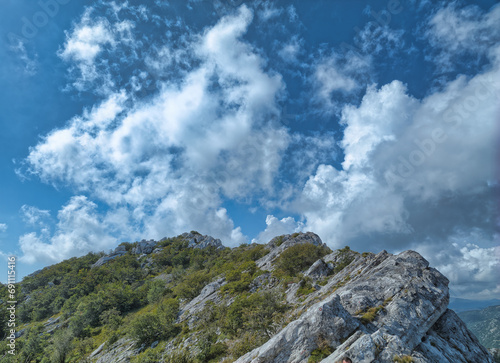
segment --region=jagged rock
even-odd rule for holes
[[[279,284],[279,280],[273,276],[269,273],[265,273],[263,274],[258,276],[254,279],[250,285],[250,292],[255,292],[261,289],[262,290],[266,290],[271,289],[275,287]]]
[[[99,267],[112,260],[118,257],[120,257],[126,254],[127,252],[125,248],[125,246],[119,246],[113,251],[107,255],[102,257],[91,266],[91,268]]]
[[[132,253],[135,254],[148,254],[152,253],[155,248],[156,248],[157,242],[153,240],[148,241],[144,240],[138,242],[136,246],[132,249]]]
[[[343,249],[341,250],[337,250],[332,253],[328,255],[323,257],[322,259],[327,265],[330,270],[334,270],[337,266],[348,263],[356,258],[360,254],[356,252],[349,249]]]
[[[56,318],[49,318],[44,324],[45,327],[52,325],[60,321],[60,316]]]
[[[297,299],[296,292],[301,284],[291,284],[286,291],[286,298],[294,305],[288,316],[297,317],[264,344],[237,359],[236,363],[292,363],[307,362],[315,349],[328,345],[332,352],[322,363],[337,363],[343,356],[349,356],[357,363],[374,362],[378,363],[393,362],[397,356],[419,363],[430,362],[480,362],[493,363],[493,359],[454,312],[447,309],[449,300],[448,280],[415,251],[405,251],[396,256],[384,251],[377,254],[361,254],[343,248],[317,261],[305,271],[305,275],[317,280],[327,281],[324,286],[315,285],[316,290]],[[250,292],[271,289],[281,289],[281,281],[271,274],[275,259],[286,249],[296,244],[306,243],[323,244],[318,236],[310,232],[276,237],[267,246],[269,253],[255,263],[266,272],[254,279],[250,286]],[[195,328],[196,322],[207,303],[230,305],[235,297],[229,299],[219,291],[226,282],[222,277],[204,287],[198,296],[181,307],[178,323],[187,322],[190,329]],[[93,358],[100,362],[124,362],[141,351],[134,348],[131,341],[122,339],[105,352],[101,351]],[[196,349],[204,327],[197,326],[187,337],[166,343],[165,355],[184,348]],[[191,248],[204,248],[218,245],[218,240],[195,233],[187,233],[181,236]],[[171,282],[171,275],[159,275],[158,279]]]
[[[89,355],[89,358],[92,358],[98,355],[103,349],[106,343],[103,343]]]
[[[331,296],[327,299],[314,305],[304,314],[298,319],[291,323],[262,346],[250,352],[236,360],[236,363],[256,362],[306,362],[312,351],[317,348],[321,339],[327,340],[328,344],[334,347],[340,345],[342,341],[349,337],[359,326],[359,322],[348,313],[343,307],[338,296]]]
[[[219,293],[218,293],[221,287],[226,284],[225,278],[221,278],[211,283],[210,283],[204,287],[198,296],[193,299],[183,307],[180,313],[180,321],[187,320],[191,328],[194,323],[197,313],[201,312],[204,307],[209,300],[216,304],[220,303],[222,299]]]
[[[188,246],[190,248],[204,249],[210,247],[214,247],[218,249],[224,248],[220,240],[221,239],[216,239],[210,236],[205,236],[197,234],[188,234],[185,239],[189,239]]]
[[[494,363],[493,358],[486,349],[481,345],[477,339],[467,328],[454,311],[448,309],[422,339],[422,343],[418,346],[412,356],[417,363],[424,362],[457,362],[455,363],[477,362]]]
[[[384,251],[376,255],[361,256],[357,253],[350,265],[329,280],[328,284],[312,295],[303,303],[306,311],[300,318],[292,322],[264,345],[241,357],[237,362],[306,362],[310,354],[317,346],[317,342],[309,338],[321,333],[322,338],[327,340],[334,352],[321,362],[328,363],[335,363],[345,355],[349,356],[356,362],[393,362],[396,356],[412,356],[417,362],[454,362],[454,354],[459,354],[469,346],[469,356],[476,355],[483,358],[476,361],[492,362],[487,352],[478,342],[459,319],[446,310],[449,301],[448,280],[436,270],[429,267],[428,262],[417,253],[412,251],[407,251],[395,256]],[[319,306],[329,306],[334,303],[337,316],[343,316],[340,320],[333,319],[331,315],[315,315]],[[441,348],[433,350],[440,353],[429,354],[431,344],[427,335],[437,336],[432,341]],[[302,326],[325,326],[329,329],[314,332]],[[323,300],[319,303],[309,304],[318,298]],[[455,360],[460,363],[468,360]],[[453,335],[457,341],[453,341]]]
[[[134,343],[131,339],[121,338],[105,351],[102,350],[92,358],[98,358],[93,362],[98,363],[107,363],[112,362],[117,363],[130,361],[130,357],[136,354],[136,351]]]
[[[320,259],[314,263],[304,274],[305,277],[317,278],[321,278],[327,276],[331,273],[332,269],[321,259]]]
[[[270,250],[270,252],[260,259],[256,261],[257,266],[263,270],[272,271],[274,267],[273,263],[280,254],[286,249],[294,245],[301,244],[310,243],[319,246],[323,245],[323,244],[319,236],[311,232],[305,233],[299,233],[291,235],[285,235],[276,237],[271,240],[267,245]]]

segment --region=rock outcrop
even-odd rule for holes
[[[449,300],[448,281],[445,276],[429,266],[428,262],[416,252],[408,251],[395,255],[383,251],[378,254],[357,255],[348,266],[332,277],[326,285],[308,297],[297,309],[302,315],[288,325],[265,344],[239,358],[236,362],[241,363],[274,362],[307,362],[311,352],[318,348],[320,340],[326,341],[333,352],[321,362],[336,363],[346,355],[356,363],[405,361],[424,362],[493,362],[492,358],[456,315],[447,308]],[[314,264],[305,274],[311,276],[315,270],[322,276],[328,268],[332,269],[339,258],[338,251]],[[334,264],[329,268],[327,261]],[[269,266],[267,258],[266,263],[261,266]]]
[[[282,252],[293,245],[309,243],[318,246],[324,245],[323,244],[319,236],[311,232],[305,233],[298,233],[290,235],[284,235],[273,238],[266,246],[270,252],[256,262],[257,266],[263,270],[272,271],[274,267],[273,263],[279,256]]]
[[[206,248],[213,247],[217,249],[223,249],[224,247],[221,241],[210,236],[200,234],[196,232],[192,232],[190,233],[184,233],[178,237],[188,242],[188,248],[204,249]],[[158,247],[160,243],[169,239],[165,237],[159,241],[156,241],[152,239],[148,241],[144,240],[135,243],[135,245],[131,250],[132,254],[141,256],[144,255],[148,255],[152,253],[157,253],[161,252],[161,247]],[[92,268],[99,267],[112,260],[127,254],[127,248],[123,245],[119,245],[110,253],[102,257],[92,265]]]
[[[276,237],[265,246],[267,254],[254,262],[262,272],[248,286],[248,292],[271,291],[283,293],[283,286],[287,286],[284,299],[292,306],[288,314],[288,324],[282,324],[275,334],[262,345],[239,357],[232,357],[238,363],[306,363],[320,352],[322,357],[314,362],[337,363],[344,357],[350,357],[355,363],[414,362],[420,363],[429,362],[473,362],[494,363],[493,358],[455,313],[448,309],[449,298],[448,279],[435,269],[417,252],[407,251],[394,255],[384,251],[377,254],[368,253],[360,254],[347,248],[336,251],[318,260],[302,272],[301,278],[313,287],[299,297],[299,282],[284,284],[274,273],[276,260],[284,250],[297,244],[311,243],[316,246],[323,246],[321,239],[314,233],[309,232]],[[204,287],[199,295],[190,301],[183,301],[177,323],[187,323],[192,332],[175,343],[167,342],[165,346],[165,355],[176,353],[176,349],[195,348],[199,345],[198,337],[203,327],[196,323],[205,306],[209,304],[229,307],[236,300],[220,291],[227,282],[223,275],[218,276]],[[110,350],[103,349],[97,350],[92,358],[95,362],[111,361],[124,361],[135,354],[129,340],[122,340],[120,345],[116,342]],[[219,240],[193,233],[180,235],[190,248],[223,248]],[[171,282],[171,275],[159,275],[158,280]],[[140,253],[158,248],[148,244]],[[224,336],[218,331],[218,342],[223,342]]]

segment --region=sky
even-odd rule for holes
[[[450,280],[451,296],[473,299],[500,298],[499,142],[500,91],[500,6],[494,1],[338,0],[285,1],[239,0],[141,1],[1,0],[0,5],[0,254],[6,265],[0,276],[5,282],[8,256],[16,255],[18,278],[51,264],[92,251],[109,251],[121,242],[163,238],[194,230],[219,238],[228,247],[254,242],[265,243],[278,234],[314,231],[333,249],[347,246],[360,252],[417,250]]]

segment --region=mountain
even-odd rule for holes
[[[491,306],[481,310],[467,311],[458,313],[459,317],[465,322],[467,326],[477,337],[482,344],[487,348],[493,348],[500,349],[500,305],[495,306]]]
[[[450,298],[449,308],[453,310],[458,313],[465,311],[480,310],[486,308],[490,306],[500,305],[500,299],[482,300],[476,300],[464,299],[453,297]]]
[[[18,322],[15,356],[9,355],[7,344],[0,347],[4,362],[176,362],[238,362],[335,362],[347,355],[355,362],[494,362],[492,357],[454,311],[449,309],[448,280],[415,251],[406,251],[394,256],[384,250],[377,254],[354,252],[347,247],[335,251],[331,250],[312,232],[274,237],[267,245],[253,244],[230,249],[222,246],[219,240],[192,231],[173,238],[122,244],[109,254],[93,254],[65,261],[32,274],[16,286]],[[7,288],[2,285],[2,310],[6,309]]]

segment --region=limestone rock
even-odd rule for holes
[[[323,244],[319,236],[311,232],[305,233],[300,233],[289,235],[285,235],[273,238],[267,245],[267,246],[270,251],[267,255],[256,261],[257,266],[263,270],[272,271],[274,267],[273,263],[280,254],[285,250],[293,245],[309,243],[319,246],[323,245]]]
[[[197,234],[189,234],[184,237],[189,240],[188,245],[189,249],[190,248],[204,249],[210,247],[214,247],[218,249],[224,248],[220,240],[221,239],[216,239],[210,236],[203,235]]]
[[[486,349],[480,345],[476,337],[470,332],[462,321],[453,310],[447,310],[422,339],[422,343],[417,347],[412,355],[415,362],[454,362],[458,363],[475,362],[494,363],[493,358]]]
[[[358,328],[359,322],[348,313],[343,307],[338,296],[334,295],[321,302],[314,305],[304,314],[298,319],[291,323],[262,346],[250,352],[236,360],[236,363],[279,362],[306,362],[312,351],[317,348],[321,339],[326,340],[330,346],[338,346]]]
[[[149,254],[153,252],[156,247],[157,243],[156,241],[152,240],[149,241],[143,240],[139,242],[138,242],[136,246],[132,249],[132,253],[135,254]]]
[[[321,259],[320,259],[314,263],[304,274],[304,276],[314,278],[320,278],[328,276],[331,273],[332,269]]]

